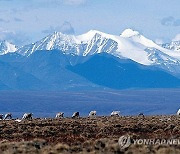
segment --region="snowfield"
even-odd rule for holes
[[[167,63],[167,59],[171,63],[175,63],[175,64],[179,63],[180,58],[180,54],[177,50],[178,47],[172,47],[172,45],[179,45],[176,43],[171,43],[171,47],[157,45],[155,42],[145,37],[138,32],[131,29],[125,29],[120,36],[108,34],[95,30],[91,30],[84,34],[76,36],[63,34],[60,32],[55,32],[51,35],[49,35],[41,40],[31,44],[23,46],[17,50],[17,54],[18,53],[25,56],[29,56],[36,51],[47,50],[47,51],[54,50],[61,50],[64,54],[68,54],[82,56],[88,56],[104,52],[115,56],[121,58],[130,59],[138,63],[145,65],[154,65],[162,63]],[[155,56],[152,60],[152,53]],[[176,50],[170,50],[174,48]],[[156,54],[158,53],[158,59]]]

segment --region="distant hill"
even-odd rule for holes
[[[120,60],[106,54],[101,54],[103,55],[96,55],[84,63],[83,64],[79,64],[75,66],[69,66],[68,68],[72,71],[84,77],[94,83],[115,89],[132,88],[171,88],[180,87],[180,80],[177,78],[166,72],[159,69],[159,68],[144,66],[130,60]]]
[[[126,29],[118,36],[105,33],[95,30],[91,30],[84,34],[76,36],[64,34],[60,32],[55,32],[34,43],[28,44],[18,48],[17,46],[5,41],[0,42],[0,90],[10,89],[13,90],[34,90],[43,91],[70,90],[109,89],[107,88],[116,89],[141,88],[176,88],[180,87],[180,70],[179,41],[169,43],[161,45],[156,44],[155,42],[147,38],[138,32],[131,29]]]

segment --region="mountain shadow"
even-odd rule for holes
[[[114,89],[135,88],[175,88],[180,87],[180,80],[172,75],[157,68],[152,66],[147,66],[141,65],[131,60],[119,59],[116,58],[112,56],[105,54],[94,55],[91,59],[81,64],[78,64],[74,66],[68,66],[67,68],[72,71],[84,77],[90,81],[96,84]]]

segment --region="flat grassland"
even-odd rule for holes
[[[171,153],[180,153],[180,145],[136,145],[132,144],[127,148],[121,149],[118,143],[118,139],[123,135],[129,135],[133,139],[180,139],[180,117],[176,116],[124,116],[122,117],[105,117],[83,118],[71,119],[73,118],[51,119],[34,119],[30,121],[26,120],[24,121],[18,122],[14,120],[0,121],[0,153],[4,153],[8,154],[15,153],[28,153],[32,154],[45,153],[50,153],[54,154],[59,153],[126,153],[164,153],[162,154]]]

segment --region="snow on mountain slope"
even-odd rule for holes
[[[69,53],[75,53],[77,49],[75,39],[74,41],[74,36],[70,35],[66,35],[61,33],[62,32],[55,32],[55,33],[46,37],[35,43],[29,44],[31,45],[26,45],[18,50],[17,52],[23,55],[29,56],[30,55],[35,51],[40,50],[51,50],[58,49],[63,51],[67,51]]]
[[[171,63],[176,62],[180,60],[180,54],[174,51],[161,47],[151,40],[148,39],[142,35],[138,32],[130,29],[127,29],[119,36],[108,34],[95,30],[91,30],[84,34],[78,36],[70,35],[63,34],[59,32],[56,32],[40,40],[35,43],[20,48],[17,52],[25,56],[30,56],[33,52],[37,51],[46,50],[50,51],[51,50],[59,50],[66,54],[82,56],[88,56],[104,52],[115,56],[121,58],[130,59],[138,63],[145,65],[156,65],[160,63],[167,62],[166,59],[171,60]],[[157,50],[159,58],[154,58],[157,60],[153,60],[152,57],[156,56]]]
[[[15,52],[17,50],[16,46],[12,44],[7,41],[3,41],[1,42],[0,43],[0,55],[2,55],[6,54],[10,52]]]
[[[162,45],[162,47],[163,47],[167,49],[175,51],[180,52],[180,41],[172,41],[171,43],[167,43]]]
[[[120,36],[124,37],[133,41],[134,42],[139,43],[143,45],[147,48],[155,48],[155,49],[160,51],[168,55],[168,56],[172,56],[174,58],[180,59],[180,54],[176,52],[169,50],[171,48],[164,48],[158,45],[153,41],[145,37],[138,32],[131,29],[126,29]]]
[[[153,41],[146,38],[142,35],[140,35],[140,33],[131,29],[126,29],[125,32],[124,30],[120,36],[123,37],[133,40],[133,41],[141,44],[145,46],[146,47],[157,47],[158,45],[153,42]]]

